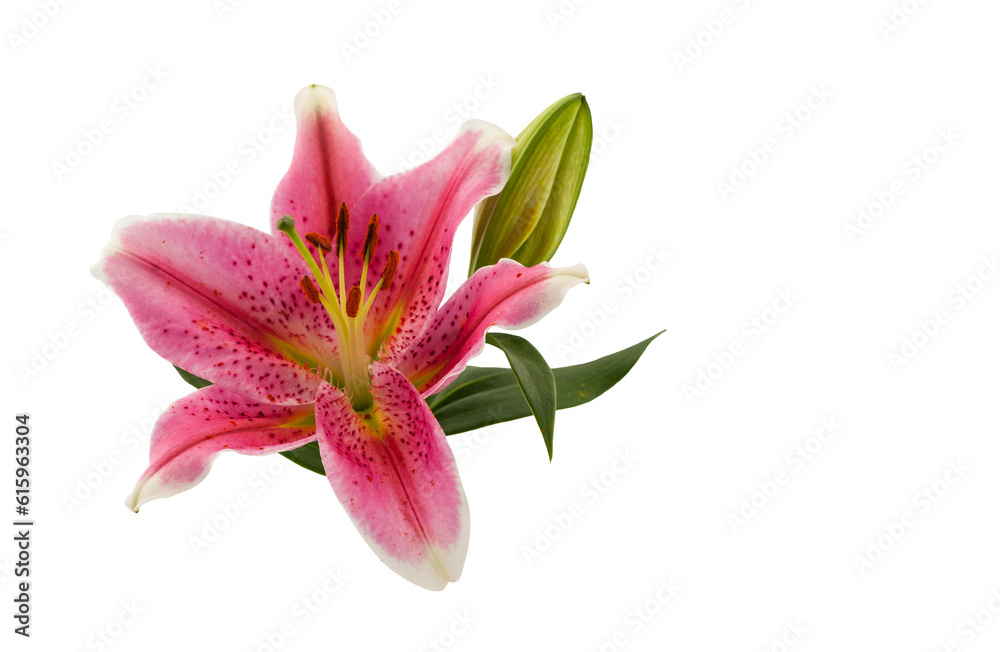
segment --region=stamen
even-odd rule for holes
[[[307,298],[311,303],[315,304],[320,302],[320,294],[318,289],[311,279],[307,276],[303,276],[299,283],[302,289]]]
[[[322,265],[321,269],[306,244],[297,233],[294,220],[290,215],[286,215],[276,223],[276,228],[287,235],[312,273],[312,279],[307,276],[300,280],[300,285],[308,300],[322,304],[336,325],[335,333],[339,350],[343,352],[340,360],[345,383],[349,386],[355,385],[359,382],[358,367],[354,367],[351,352],[352,347],[351,334],[345,315],[336,301],[337,294],[329,275],[324,256],[320,253],[318,257]]]
[[[347,237],[350,222],[349,213],[345,203],[341,202],[336,220],[337,247],[338,253],[346,250],[347,244]]]
[[[363,251],[362,256],[363,262],[360,283],[361,288],[367,288],[367,278],[369,265],[374,255],[374,251],[378,241],[379,220],[377,215],[373,214],[369,221],[363,246]]]
[[[346,305],[346,312],[348,317],[352,318],[357,317],[360,306],[361,298],[361,292],[359,286],[355,285],[350,290],[347,296]]]
[[[346,251],[347,243],[347,237],[350,222],[349,213],[346,203],[342,202],[338,210],[338,214],[336,220],[336,231],[338,266],[338,275],[340,292],[338,297],[339,307],[342,313],[345,311],[345,301],[346,297],[343,288],[345,288],[345,278],[344,255]]]
[[[369,262],[373,255],[378,242],[379,219],[377,215],[373,214],[369,221],[363,247],[363,258],[365,262]]]
[[[392,287],[393,282],[397,267],[399,258],[397,251],[393,250],[388,253],[388,259],[382,273],[382,289],[388,289]]]
[[[332,250],[330,239],[318,233],[307,233],[306,240],[320,251],[311,251],[296,231],[294,219],[288,214],[276,222],[276,228],[287,235],[312,273],[301,278],[300,285],[308,300],[322,305],[336,324],[335,331],[344,388],[350,397],[355,410],[367,409],[372,403],[368,366],[370,362],[365,345],[364,319],[379,289],[387,280],[391,284],[398,261],[398,252],[390,252],[382,277],[376,283],[366,302],[362,287],[366,289],[366,275],[378,241],[379,219],[374,214],[369,222],[364,244],[360,283],[347,290],[344,281],[344,264],[349,226],[349,215],[346,205],[342,203],[337,218],[337,233],[339,285],[335,287],[324,256]],[[322,373],[325,379],[330,372],[331,378],[327,381],[334,385],[338,380],[327,367]]]
[[[377,282],[368,297],[364,302],[359,311],[359,322],[363,323],[378,293],[382,289],[391,289],[398,266],[399,256],[397,250],[391,250],[388,255],[387,262],[383,270],[381,278]],[[367,269],[367,262],[365,266]]]
[[[324,253],[328,253],[332,251],[332,246],[329,238],[318,233],[310,232],[305,235],[305,240],[320,250]]]
[[[333,293],[334,299],[336,299],[336,292],[326,261],[325,253],[333,250],[329,248],[324,250],[321,246],[321,251],[318,257],[320,260],[323,276],[321,283],[321,287]],[[323,239],[329,247],[329,239],[328,239],[318,234],[311,234]],[[336,305],[339,309],[339,304]]]

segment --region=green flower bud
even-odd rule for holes
[[[519,134],[512,152],[511,176],[501,192],[480,202],[475,213],[472,254],[469,275],[484,266],[495,264],[500,258],[511,258],[528,267],[550,259],[563,239],[573,213],[589,162],[593,133],[591,113],[584,96],[578,92],[557,101],[538,116]]]

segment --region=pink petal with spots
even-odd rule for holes
[[[381,222],[380,239],[367,283],[369,291],[377,282],[390,250],[397,250],[400,256],[394,284],[390,290],[381,290],[364,325],[373,357],[384,337],[383,355],[399,350],[417,338],[443,298],[452,243],[457,226],[480,200],[499,191],[509,176],[510,152],[515,140],[505,132],[490,123],[474,120],[466,123],[453,142],[434,159],[412,170],[383,179],[366,192],[352,208],[352,228],[362,219],[377,213]],[[348,261],[360,261],[361,239],[355,236]],[[348,275],[348,284],[357,283],[358,279]]]
[[[586,268],[582,265],[554,269],[543,263],[527,268],[509,259],[501,259],[497,264],[478,269],[442,307],[421,337],[403,352],[383,360],[405,374],[425,397],[440,391],[462,371],[470,359],[483,350],[486,330],[493,325],[515,330],[531,325],[559,305],[570,287],[589,280]]]
[[[144,503],[154,499],[172,496],[195,486],[208,474],[212,463],[219,453],[228,450],[250,455],[262,455],[291,450],[316,439],[313,405],[291,407],[262,404],[216,386],[209,386],[190,394],[171,406],[157,421],[151,437],[150,464],[125,502],[135,512]]]
[[[365,156],[358,138],[344,125],[339,116],[336,97],[332,90],[323,86],[313,85],[300,90],[294,101],[297,125],[297,133],[293,159],[289,169],[279,184],[272,198],[272,233],[278,234],[273,225],[286,214],[293,215],[299,235],[316,232],[332,238],[335,231],[335,220],[340,204],[345,201],[349,207],[381,177]]]
[[[121,219],[92,273],[107,284],[121,297],[147,344],[168,361],[222,387],[272,404],[312,403],[319,382],[310,369],[336,364],[336,338],[330,318],[322,307],[308,302],[297,282],[307,270],[302,260],[271,235],[228,221],[197,216],[155,215]]]
[[[419,394],[401,373],[376,361],[371,368],[373,407],[362,413],[355,412],[347,395],[339,389],[324,383],[317,394],[316,417],[320,454],[331,486],[365,540],[382,561],[401,576],[426,589],[437,590],[458,579],[463,568],[469,541],[469,510],[453,456],[443,431]]]

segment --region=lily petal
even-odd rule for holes
[[[276,189],[271,202],[272,220],[272,233],[279,235],[274,226],[286,213],[292,215],[301,234],[316,232],[332,238],[335,231],[335,219],[342,201],[351,207],[362,194],[382,177],[364,155],[360,141],[340,120],[335,93],[326,86],[312,85],[301,90],[294,99],[297,126],[296,141],[292,163]]]
[[[467,552],[469,535],[469,510],[451,449],[442,430],[426,404],[404,376],[392,368],[375,361],[371,367],[373,407],[361,415],[353,410],[350,399],[342,390],[325,383],[318,390],[316,408],[318,442],[328,481],[360,533],[383,562],[403,577],[424,588],[438,590],[460,577]]]
[[[510,152],[515,140],[500,128],[479,120],[467,121],[451,144],[432,160],[412,170],[385,178],[369,189],[351,209],[353,215],[369,216],[376,213],[381,221],[381,240],[371,267],[376,271],[368,277],[368,290],[373,287],[391,249],[399,252],[399,261],[393,286],[380,291],[365,324],[373,357],[378,351],[374,348],[385,338],[382,348],[383,356],[402,349],[417,338],[443,298],[452,243],[457,226],[480,200],[499,191],[507,180],[510,170]],[[360,240],[354,237],[352,260],[360,261]]]
[[[121,219],[92,273],[114,290],[122,300],[149,347],[172,363],[229,390],[271,403],[296,404],[312,402],[319,380],[309,371],[320,366],[316,361],[335,360],[337,343],[330,318],[321,306],[309,303],[297,283],[306,270],[304,263],[270,235],[242,225],[220,219],[181,215],[154,215]]]
[[[543,263],[527,268],[509,259],[501,259],[497,264],[478,269],[446,302],[421,337],[401,353],[383,360],[405,374],[425,397],[441,390],[463,370],[470,359],[483,350],[487,328],[494,325],[514,330],[531,325],[559,305],[569,288],[581,282],[589,282],[587,269],[582,265],[554,269]]]
[[[151,435],[150,464],[126,500],[126,506],[136,512],[144,502],[174,495],[193,487],[206,477],[215,458],[221,451],[230,450],[249,455],[262,455],[292,450],[316,438],[313,405],[291,407],[262,404],[214,385],[196,391],[174,404],[158,420]]]

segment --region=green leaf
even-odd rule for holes
[[[184,380],[196,388],[199,389],[212,385],[213,383],[188,372],[174,365],[175,369]]]
[[[487,368],[468,366],[463,372],[443,390],[427,398],[426,401],[433,412],[437,410],[437,407],[483,391],[487,388],[506,386],[509,380],[510,370],[503,368]]]
[[[531,411],[520,390],[512,372],[508,369],[468,367],[446,389],[427,400],[446,434],[452,435],[532,415]],[[584,404],[598,397],[612,387],[628,373],[651,342],[664,331],[616,353],[583,364],[553,369],[557,392],[557,409],[565,409]]]
[[[298,448],[289,451],[281,452],[280,454],[291,461],[309,470],[321,475],[325,475],[325,470],[322,463],[318,445],[314,440]]]
[[[550,461],[553,455],[554,422],[556,413],[556,382],[552,371],[538,350],[525,339],[518,336],[505,333],[487,333],[486,342],[502,350],[507,358],[516,381],[521,392],[535,418],[543,437]]]

